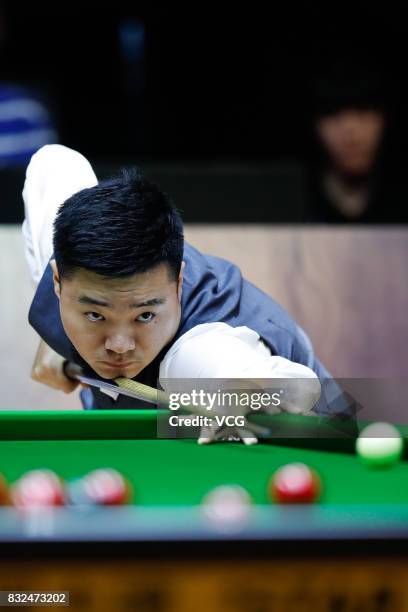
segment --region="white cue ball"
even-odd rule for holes
[[[391,466],[401,458],[403,450],[404,443],[401,435],[397,428],[391,424],[383,422],[377,422],[366,426],[361,432],[356,442],[356,449],[357,453],[366,464],[373,466]]]

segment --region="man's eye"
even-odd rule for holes
[[[104,317],[98,313],[94,312],[86,312],[85,315],[88,320],[93,322],[97,321],[101,321],[104,320]]]
[[[156,316],[155,313],[149,312],[145,312],[138,316],[136,320],[144,323],[148,323],[149,322]]]

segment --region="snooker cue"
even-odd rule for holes
[[[136,381],[123,377],[119,377],[113,380],[119,387],[126,389],[135,395],[136,398],[156,405],[159,401],[169,409],[170,398],[165,392]],[[76,365],[69,362],[64,363],[64,372],[70,379],[80,380],[80,376]],[[187,411],[199,416],[209,416],[209,412],[204,408],[197,406],[187,405],[189,406],[183,406]],[[250,422],[251,431],[260,436],[266,436],[270,435],[269,429],[260,426],[254,423]]]

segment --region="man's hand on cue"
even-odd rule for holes
[[[44,384],[55,389],[61,390],[65,393],[71,393],[77,388],[80,382],[67,377],[64,372],[64,365],[65,359],[48,346],[45,342],[41,340],[40,344],[35,357],[31,373],[31,378],[37,382]],[[78,365],[78,374],[81,371]]]
[[[199,445],[208,444],[215,441],[241,441],[246,445],[252,445],[257,443],[258,439],[252,430],[251,424],[247,422],[245,427],[219,427],[218,425],[208,426],[204,426],[201,428],[200,435],[197,441]]]

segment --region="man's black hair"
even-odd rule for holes
[[[82,190],[66,200],[59,210],[54,223],[54,254],[60,278],[69,278],[77,268],[83,268],[106,277],[123,277],[145,272],[162,263],[167,263],[174,280],[178,278],[183,255],[183,226],[180,214],[173,205],[169,197],[137,170],[123,170],[120,176],[102,181],[94,187]]]

